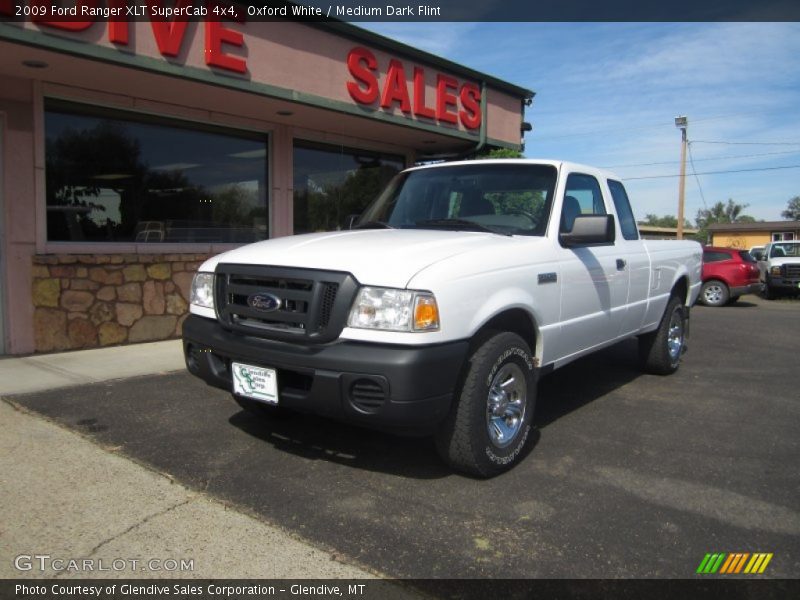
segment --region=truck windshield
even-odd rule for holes
[[[481,231],[490,231],[507,235],[524,235],[541,236],[545,234],[557,176],[555,167],[547,165],[502,163],[488,163],[482,164],[443,166],[405,172],[398,175],[355,224],[356,228],[385,227],[411,229],[431,229]]]
[[[800,256],[800,243],[796,242],[788,242],[786,243],[774,243],[770,251],[770,258],[789,257],[796,257]]]

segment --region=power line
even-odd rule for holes
[[[800,165],[789,165],[787,166],[770,167],[747,169],[715,171],[696,173],[694,175],[702,175],[725,174],[750,172],[767,171],[789,169],[800,168]],[[645,176],[622,178],[627,181],[630,180],[656,179],[663,178],[671,178],[680,177],[680,174],[671,174],[669,175],[661,175]]]
[[[694,163],[691,146],[692,146],[692,142],[689,142],[688,147],[688,151],[691,167],[698,186],[703,204],[707,210],[707,205],[705,199],[703,191]]]
[[[704,158],[694,159],[699,162],[713,161],[746,158],[753,158],[779,155],[796,154],[800,153],[800,148],[799,150],[772,152],[755,154],[741,155],[732,155],[717,157]],[[600,167],[606,169],[611,169],[631,167],[652,166],[656,166],[674,164],[679,164],[680,161],[663,161],[661,162],[631,164],[623,164]],[[695,143],[694,141],[689,143]]]
[[[697,140],[692,143],[710,144],[733,145],[765,145],[788,146],[795,146],[800,147],[800,142],[741,142],[719,141]]]

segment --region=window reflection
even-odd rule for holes
[[[296,141],[294,147],[294,233],[302,233],[337,230],[347,228],[349,216],[359,214],[376,198],[392,177],[404,168],[403,157],[382,154],[348,148]]]
[[[56,102],[48,102],[45,116],[46,156],[47,231],[49,241],[244,243],[268,238],[267,184],[266,179],[267,138],[210,127]]]

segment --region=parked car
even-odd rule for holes
[[[750,255],[757,261],[762,260],[765,254],[765,246],[754,246],[749,249]]]
[[[699,298],[700,302],[707,306],[721,306],[736,301],[741,295],[760,292],[763,286],[759,278],[759,270],[756,261],[748,251],[739,249],[718,247],[704,247],[703,251],[702,286]]]
[[[779,294],[800,292],[800,241],[785,241],[769,243],[765,249],[764,256],[759,260],[758,264],[761,280],[764,286],[764,294],[766,298],[773,299]]]

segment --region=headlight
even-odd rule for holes
[[[773,276],[780,277],[781,275],[781,267],[779,266],[772,266],[770,270],[770,274]]]
[[[434,331],[439,329],[439,317],[437,304],[433,294],[426,292],[385,288],[363,287],[359,291],[350,313],[348,323],[349,327],[401,331]]]
[[[191,304],[207,308],[214,309],[214,299],[213,295],[214,289],[214,274],[206,272],[197,272],[193,278],[190,297]]]

